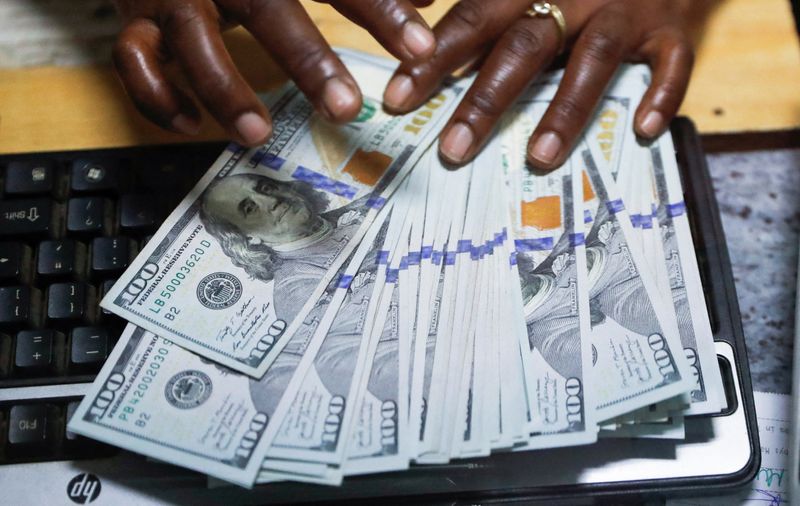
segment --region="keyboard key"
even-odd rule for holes
[[[115,159],[79,159],[72,162],[70,173],[70,187],[73,192],[106,192],[117,193],[123,185],[124,171],[121,169],[119,161]]]
[[[34,199],[21,199],[0,201],[0,237],[7,236],[53,236],[58,234],[54,223],[53,202],[47,198],[36,198]]]
[[[122,237],[99,237],[92,240],[91,265],[91,273],[94,279],[101,279],[120,275],[126,267],[127,268],[132,257],[134,245],[130,239]]]
[[[56,283],[47,288],[47,311],[46,315],[48,324],[71,324],[83,322],[90,323],[93,315],[93,308],[89,302],[94,296],[94,288],[82,282],[72,282],[68,283]]]
[[[31,249],[26,245],[22,243],[12,242],[0,242],[0,283],[27,283],[30,279],[30,267],[32,259]]]
[[[10,336],[0,333],[0,379],[8,377],[11,371],[12,353],[12,340]],[[3,445],[0,441],[0,448]]]
[[[56,347],[64,345],[64,336],[52,330],[26,330],[18,333],[16,337],[16,343],[14,357],[14,371],[23,375],[41,375],[55,372],[56,366]]]
[[[46,403],[36,405],[18,405],[11,407],[9,412],[8,435],[8,447],[9,453],[18,454],[29,454],[33,452],[45,450],[46,445],[52,438],[48,425],[53,422],[49,407]]]
[[[13,329],[17,329],[28,326],[37,327],[40,320],[39,316],[41,296],[39,291],[34,288],[23,286],[0,287],[0,328]]]
[[[80,401],[73,401],[68,403],[66,408],[65,425],[65,432],[64,437],[67,444],[73,443],[81,439],[81,436],[70,431],[66,429],[66,427],[73,416],[77,409],[80,404]]]
[[[67,231],[71,233],[82,234],[91,234],[100,235],[109,231],[111,223],[111,202],[106,199],[99,197],[83,197],[69,199],[67,215]]]
[[[38,249],[36,274],[42,281],[51,281],[59,279],[80,279],[85,272],[86,249],[83,244],[72,240],[49,240],[39,244]]]
[[[9,163],[6,170],[5,187],[5,193],[10,196],[25,195],[45,194],[53,192],[55,185],[55,175],[56,163],[52,160],[33,160],[29,161],[14,161]]]
[[[69,365],[72,372],[94,372],[99,370],[108,356],[109,348],[109,333],[105,328],[99,327],[76,327],[71,333],[70,356],[70,361]]]
[[[160,220],[160,206],[156,203],[151,195],[137,195],[129,194],[121,196],[119,204],[119,219],[120,231],[124,233],[140,234],[155,231]]]
[[[115,284],[117,280],[115,279],[108,279],[103,281],[100,285],[99,289],[98,302],[102,300]],[[113,315],[113,313],[104,308],[100,307],[99,309],[100,315],[104,317]]]

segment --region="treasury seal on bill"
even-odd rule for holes
[[[236,303],[241,296],[243,291],[241,282],[237,277],[229,273],[223,272],[216,272],[203,278],[198,285],[197,290],[197,297],[201,304],[207,308],[212,309],[224,309],[229,307]]]
[[[190,409],[201,405],[210,397],[212,390],[212,382],[210,377],[206,374],[197,370],[186,370],[174,375],[167,383],[165,387],[165,396],[171,406],[181,409]]]

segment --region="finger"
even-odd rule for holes
[[[408,112],[422,104],[441,84],[446,77],[481,54],[488,43],[497,39],[508,25],[521,16],[530,4],[529,0],[498,0],[491,2],[479,0],[461,0],[450,9],[434,29],[437,44],[433,55],[426,59],[401,63],[388,85],[384,94],[384,104],[388,110],[398,113]]]
[[[169,81],[163,71],[160,55],[162,46],[161,32],[152,21],[144,19],[136,19],[126,26],[120,34],[113,49],[113,59],[118,74],[127,93],[136,107],[146,118],[164,128],[189,135],[196,135],[200,126],[200,114],[190,98],[176,86]]]
[[[589,21],[576,42],[566,67],[563,79],[555,96],[528,143],[528,162],[538,169],[553,170],[562,164],[591,116],[607,85],[631,47],[634,34],[635,20],[631,19],[625,9],[610,7],[602,10]]]
[[[245,0],[252,5],[242,23],[275,59],[313,104],[331,121],[342,122],[354,119],[361,109],[362,97],[357,84],[349,72],[322,36],[302,6],[296,0]],[[279,30],[274,27],[278,19],[282,25]]]
[[[178,3],[170,3],[170,8],[159,21],[168,46],[180,63],[199,99],[222,126],[228,131],[232,138],[243,144],[251,146],[266,142],[272,131],[267,110],[238,71],[224,45],[219,30],[218,14],[212,4],[204,0],[186,0]]]
[[[427,23],[419,14],[411,1],[407,0],[332,0],[331,4],[342,14],[369,31],[374,38],[395,57],[402,60],[410,60],[429,56],[433,53],[436,44],[434,35]]]
[[[411,0],[414,5],[415,6],[419,8],[426,7],[432,5],[434,2],[434,0]]]
[[[668,31],[656,36],[645,44],[643,52],[653,69],[652,83],[646,92],[637,110],[634,122],[637,134],[645,138],[654,138],[664,132],[672,119],[677,113],[687,89],[694,61],[693,49],[688,39],[679,32]]]
[[[488,57],[475,81],[443,130],[439,147],[442,158],[452,164],[461,164],[471,160],[485,143],[501,116],[513,103],[542,69],[546,68],[558,52],[558,32],[552,20],[524,17],[517,21],[500,39]]]

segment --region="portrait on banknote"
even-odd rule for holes
[[[367,212],[366,197],[327,212],[328,196],[303,181],[284,182],[256,174],[236,174],[214,181],[201,196],[200,219],[209,234],[218,241],[226,256],[251,276],[264,282],[275,281],[275,304],[288,308],[299,308],[303,304],[292,304],[293,299],[304,300],[328,269],[334,252],[344,247],[363,221]]]

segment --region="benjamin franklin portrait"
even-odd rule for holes
[[[233,264],[241,268],[251,276],[265,282],[274,281],[273,298],[277,317],[288,322],[292,321],[331,264],[357,231],[368,210],[365,204],[367,197],[363,197],[345,206],[326,212],[329,200],[325,193],[314,189],[310,184],[300,181],[284,182],[256,174],[236,174],[214,181],[201,196],[200,218],[209,234],[216,239]]]

